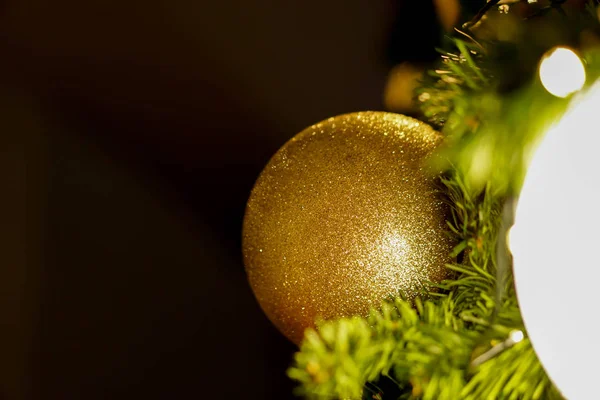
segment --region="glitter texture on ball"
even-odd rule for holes
[[[243,230],[243,256],[249,280],[256,297],[269,319],[293,342],[300,343],[305,329],[313,326],[316,318],[329,319],[355,315],[366,316],[371,308],[379,306],[384,299],[401,293],[409,299],[416,297],[429,282],[439,282],[450,276],[445,264],[451,261],[449,257],[453,244],[446,227],[448,209],[440,197],[435,177],[425,163],[442,140],[441,135],[424,123],[402,115],[380,112],[361,112],[328,119],[305,130],[286,143],[272,158],[259,177],[248,201]]]

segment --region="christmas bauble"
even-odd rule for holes
[[[429,281],[439,282],[448,276],[447,264],[453,244],[446,232],[447,209],[438,192],[435,179],[424,163],[441,141],[441,136],[429,126],[409,117],[381,112],[361,112],[332,118],[312,126],[294,137],[275,154],[258,178],[247,205],[243,230],[243,257],[250,283],[257,299],[270,320],[292,341],[299,344],[306,328],[312,326],[317,318],[327,319],[356,315],[367,315],[371,307],[378,307],[385,298],[401,294],[410,299],[419,294]]]

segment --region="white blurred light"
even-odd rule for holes
[[[558,97],[565,97],[580,90],[584,86],[586,78],[586,72],[582,61],[575,52],[567,48],[561,47],[557,47],[546,54],[543,58],[540,64],[539,73],[542,84],[550,93]]]
[[[510,339],[514,344],[521,342],[524,338],[524,334],[523,332],[519,330],[515,330],[510,333]]]
[[[573,105],[558,124],[548,131],[532,159],[517,207],[515,223],[509,234],[514,260],[514,271],[517,293],[526,328],[541,363],[564,396],[571,400],[597,398],[600,351],[600,177],[600,137],[598,123],[600,112],[600,84],[596,84],[583,98],[574,99]]]

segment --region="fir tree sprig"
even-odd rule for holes
[[[521,188],[531,154],[544,132],[561,118],[570,102],[570,98],[558,98],[547,92],[537,76],[539,62],[544,53],[557,46],[580,48],[581,55],[587,62],[589,82],[593,82],[599,74],[598,49],[592,42],[600,40],[600,25],[595,1],[590,1],[585,10],[567,16],[550,15],[534,22],[525,21],[515,26],[510,40],[480,39],[467,32],[459,31],[457,36],[448,40],[448,50],[441,51],[441,62],[429,72],[416,93],[423,115],[430,123],[441,128],[447,139],[442,159],[449,162],[442,167],[458,169],[475,192],[480,192],[487,183],[504,195],[516,195]]]
[[[295,366],[289,370],[289,376],[303,384],[299,392],[308,398],[325,399],[333,398],[346,399],[360,399],[366,382],[376,382],[380,376],[386,376],[410,388],[413,395],[428,399],[438,399],[441,392],[448,395],[459,393],[465,385],[463,370],[469,361],[475,335],[464,328],[464,322],[453,314],[453,301],[449,297],[443,300],[425,302],[417,300],[414,307],[408,302],[398,299],[383,304],[380,311],[373,311],[368,321],[360,318],[344,319],[320,324],[319,331],[308,331],[300,352],[296,355]]]
[[[511,43],[478,40],[465,33],[451,40],[449,49],[442,52],[442,61],[426,78],[417,93],[425,117],[441,129],[447,139],[442,154],[447,161],[444,167],[448,172],[442,180],[452,213],[448,221],[448,229],[458,242],[452,256],[460,260],[447,266],[456,273],[455,278],[433,286],[428,298],[410,303],[399,297],[385,302],[366,319],[357,317],[318,323],[318,330],[309,330],[288,374],[301,384],[297,392],[309,398],[322,399],[395,399],[374,386],[382,377],[394,382],[407,399],[473,400],[488,399],[561,399],[536,356],[521,317],[510,267],[498,262],[506,241],[498,239],[506,234],[502,213],[505,203],[518,193],[526,171],[528,158],[545,131],[562,116],[571,100],[554,97],[547,93],[535,75],[540,57],[551,47],[560,44],[579,45],[570,39],[584,37],[584,31],[600,39],[600,26],[594,1],[589,3],[586,13],[575,18],[565,17],[547,22],[552,30],[563,34],[537,43],[529,28],[522,28]],[[594,46],[580,49],[586,64],[590,83],[600,78],[600,50]],[[506,65],[506,52],[514,56],[513,64]]]

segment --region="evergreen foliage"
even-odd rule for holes
[[[505,238],[508,228],[506,218],[524,179],[528,158],[545,131],[562,116],[572,99],[562,99],[549,95],[537,78],[537,65],[544,52],[557,45],[569,45],[578,48],[587,65],[588,82],[595,82],[600,75],[600,52],[597,44],[590,45],[583,39],[588,32],[600,40],[596,2],[590,2],[582,12],[554,12],[560,2],[552,2],[531,21],[522,22],[509,41],[481,40],[461,31],[450,40],[439,65],[429,73],[416,94],[421,105],[424,117],[439,128],[447,138],[443,151],[447,173],[442,179],[452,212],[447,227],[458,240],[452,256],[459,261],[446,266],[456,272],[456,278],[431,287],[431,293],[411,304],[399,297],[385,302],[366,319],[357,317],[320,322],[317,330],[309,330],[288,375],[300,383],[298,394],[317,399],[393,399],[376,385],[383,380],[392,381],[399,391],[401,399],[561,399],[560,395],[545,373],[529,341],[519,310]],[[550,40],[543,35],[548,32],[555,32]],[[508,64],[507,53],[513,56]]]

